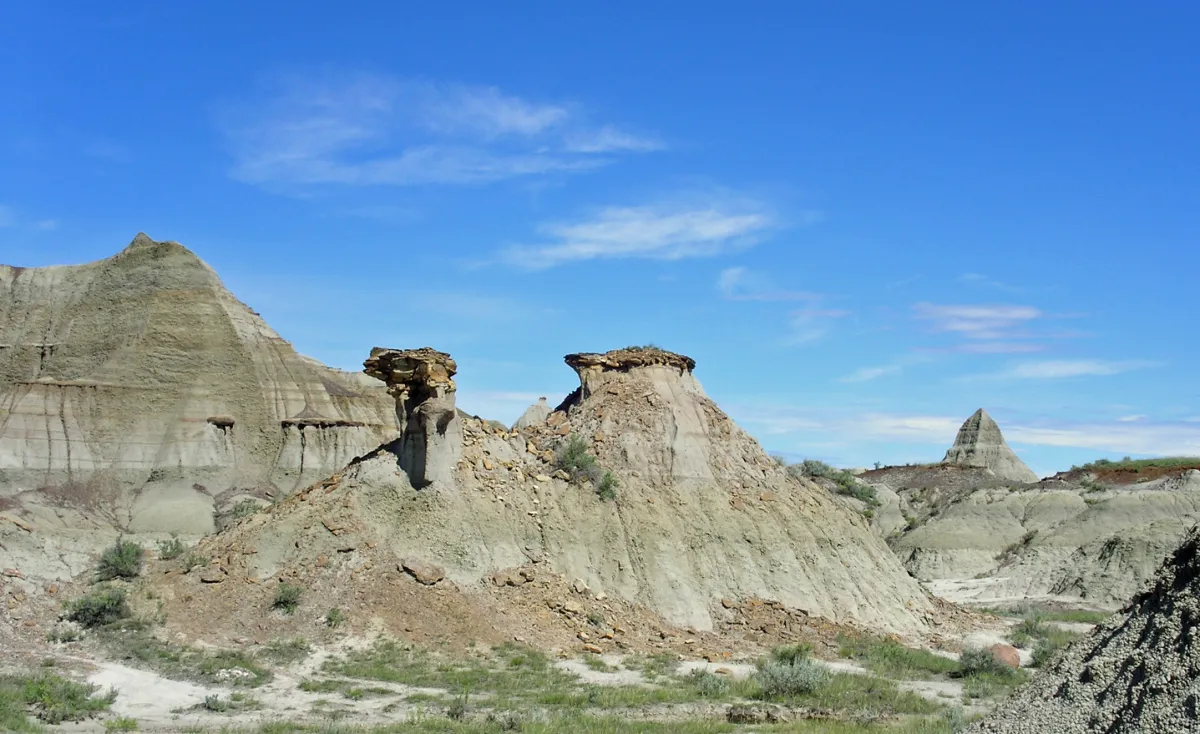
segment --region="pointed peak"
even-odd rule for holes
[[[127,256],[142,253],[148,253],[152,255],[164,255],[170,253],[187,255],[199,261],[199,257],[192,251],[176,241],[156,241],[143,232],[139,232],[125,249],[118,253],[117,257]]]
[[[1037,477],[1016,455],[1007,444],[997,422],[981,407],[963,423],[959,430],[954,443],[943,459],[943,463],[986,468],[1001,478],[1024,482],[1037,481]]]

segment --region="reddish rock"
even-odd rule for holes
[[[988,648],[990,652],[996,660],[1013,669],[1020,669],[1020,655],[1016,648],[1010,645],[997,643]]]

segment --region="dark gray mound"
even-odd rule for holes
[[[1152,580],[1121,612],[1069,648],[1060,658],[969,731],[1003,733],[1051,733],[1102,732],[1108,734],[1200,732],[1200,644],[1200,532],[1194,527]]]

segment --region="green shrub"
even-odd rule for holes
[[[556,462],[558,467],[568,472],[574,479],[585,478],[591,479],[598,471],[596,458],[590,454],[588,442],[583,437],[573,433],[560,448],[557,454]]]
[[[294,613],[298,606],[303,592],[301,587],[284,582],[278,586],[276,592],[272,605],[272,609],[279,609],[288,614]]]
[[[798,660],[789,663],[771,659],[760,663],[755,672],[754,678],[761,690],[763,697],[769,699],[784,698],[812,693],[829,681],[829,674],[823,667],[809,660]]]
[[[103,552],[99,560],[95,574],[95,580],[101,582],[119,578],[128,579],[135,578],[141,573],[143,550],[140,545],[132,541],[127,541],[119,537],[115,543]]]
[[[181,565],[185,573],[190,573],[190,571],[196,568],[207,567],[211,561],[209,557],[203,554],[195,552],[190,552],[181,560]]]
[[[812,478],[831,478],[837,471],[831,466],[821,461],[813,459],[804,459],[799,466],[799,472],[804,476]]]
[[[730,692],[731,685],[729,679],[703,669],[697,669],[692,671],[684,678],[684,682],[695,690],[701,698],[721,698]]]
[[[813,647],[810,643],[803,642],[775,647],[771,652],[771,657],[774,661],[782,663],[793,664],[802,661],[807,661],[812,657]]]
[[[338,627],[345,622],[347,618],[343,610],[339,607],[333,607],[328,610],[324,618],[324,622],[327,627],[332,629]]]
[[[186,545],[173,533],[169,540],[162,540],[158,541],[158,555],[161,560],[172,560],[181,557],[186,550]]]
[[[8,703],[22,707],[41,721],[52,724],[81,721],[95,716],[109,708],[117,696],[114,690],[97,697],[98,686],[74,682],[52,673],[43,672],[29,677],[8,676],[0,677],[0,707]],[[17,730],[32,730],[23,725],[24,712],[10,712],[3,712],[5,727]],[[20,714],[20,723],[7,719],[18,719],[13,714]]]
[[[981,675],[989,675],[999,677],[1007,677],[1015,675],[1015,670],[1009,667],[997,659],[990,650],[982,648],[969,648],[963,650],[959,662],[959,674],[963,677],[969,677]]]
[[[230,516],[234,519],[239,519],[250,516],[256,513],[261,509],[261,505],[256,500],[247,498],[234,504],[230,511]]]
[[[603,476],[597,488],[597,493],[600,499],[604,501],[611,501],[616,499],[616,489],[619,488],[619,482],[615,476],[609,471],[605,471]]]
[[[104,724],[106,732],[124,732],[137,731],[139,727],[137,720],[129,717],[117,717],[105,721]]]
[[[101,587],[80,598],[65,603],[65,614],[66,618],[86,628],[96,628],[128,618],[131,614],[126,599],[126,595],[123,589],[108,587]]]

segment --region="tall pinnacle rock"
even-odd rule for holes
[[[983,409],[979,409],[965,421],[959,430],[954,444],[947,452],[941,463],[965,466],[986,468],[1000,478],[1019,482],[1038,482],[1038,476],[1020,460],[1007,444],[997,423]]]

